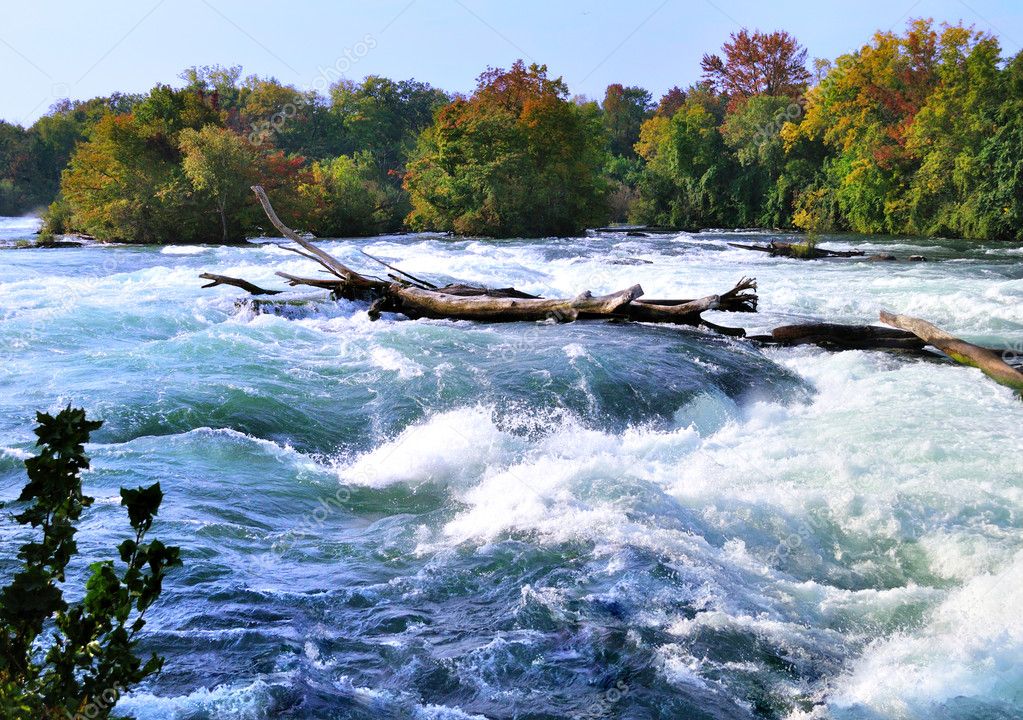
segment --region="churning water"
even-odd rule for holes
[[[970,368],[873,352],[828,353],[810,348],[764,350],[688,328],[596,323],[479,325],[464,322],[368,320],[364,305],[315,299],[277,314],[256,314],[233,288],[199,289],[204,269],[281,287],[273,272],[316,273],[310,263],[272,245],[257,246],[14,250],[0,252],[0,499],[11,500],[22,486],[35,410],[79,404],[106,423],[94,436],[86,488],[98,501],[87,513],[79,544],[90,560],[111,555],[126,526],[117,488],[161,481],[166,497],[153,536],[183,546],[185,559],[153,612],[144,646],[167,657],[164,673],[119,704],[140,720],[220,718],[863,718],[1019,718],[1023,713],[1023,402]],[[926,318],[971,340],[1023,350],[1023,252],[1015,248],[877,238],[835,238],[826,246],[929,256],[927,263],[810,262],[776,259],[728,247],[740,234],[711,234],[490,242],[417,235],[323,244],[351,264],[375,272],[359,247],[424,277],[469,280],[550,295],[613,291],[639,281],[651,297],[693,297],[729,289],[744,274],[759,278],[762,313],[712,317],[754,331],[808,319],[870,323],[882,307]],[[23,534],[5,519],[0,562],[6,577]],[[11,219],[0,222],[7,239],[27,231]]]

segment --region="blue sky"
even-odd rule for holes
[[[85,3],[80,0],[7,0],[0,12],[0,119],[29,124],[60,97],[86,98],[115,91],[142,92],[159,82],[175,84],[183,67],[202,64],[243,65],[246,74],[269,75],[306,89],[336,78],[339,69],[353,79],[376,73],[399,79],[413,77],[452,91],[468,91],[486,65],[507,66],[517,58],[548,64],[552,74],[564,76],[573,92],[600,98],[609,82],[642,85],[658,96],[673,85],[686,85],[699,78],[699,61],[704,52],[717,50],[730,33],[742,27],[789,30],[808,48],[811,57],[832,57],[864,44],[876,29],[902,28],[910,17],[931,17],[939,21],[964,21],[1000,36],[1006,54],[1019,52],[1023,38],[1023,4],[1017,0],[849,0],[842,2],[727,0],[635,0],[603,3],[568,0],[363,0],[271,2],[267,0],[111,0]]]

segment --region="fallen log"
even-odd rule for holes
[[[964,341],[922,319],[881,311],[880,320],[884,323],[911,333],[927,344],[936,348],[953,360],[964,365],[977,368],[994,381],[1023,393],[1023,373],[1007,364],[999,352]]]
[[[769,336],[756,336],[751,338],[766,344],[793,346],[811,344],[830,349],[885,349],[919,351],[927,345],[913,334],[904,330],[868,325],[848,325],[832,323],[808,323],[804,324],[781,326],[773,329]]]
[[[726,328],[703,320],[701,314],[709,310],[732,312],[755,312],[757,308],[756,280],[744,278],[732,289],[722,294],[695,299],[662,299],[640,300],[644,290],[638,285],[605,296],[595,296],[588,290],[573,298],[545,299],[509,287],[493,289],[460,283],[439,287],[364,252],[365,256],[391,270],[390,281],[360,274],[284,224],[276,214],[261,186],[253,186],[253,190],[274,227],[286,238],[297,244],[300,248],[283,248],[318,263],[329,277],[313,278],[277,272],[291,286],[305,285],[329,290],[334,298],[370,301],[369,316],[375,320],[384,312],[401,313],[412,319],[425,318],[495,322],[540,321],[571,322],[580,319],[616,319],[703,326],[726,335],[745,336],[742,328]],[[280,291],[268,291],[244,280],[204,273],[202,278],[216,280],[204,288],[220,284],[233,285],[254,294],[275,294]]]
[[[568,322],[583,318],[601,318],[619,316],[622,309],[643,293],[641,286],[637,285],[609,295],[595,297],[587,291],[572,299],[524,299],[511,297],[471,296],[450,295],[440,291],[433,291],[393,284],[390,289],[391,309],[414,319],[423,318],[469,320],[496,322],[531,321],[553,320],[557,322]]]
[[[342,291],[344,283],[336,279],[318,278],[308,278],[296,276],[277,270],[276,275],[283,278],[288,281],[289,286],[295,287],[299,285],[306,285],[323,289],[331,290],[333,295],[340,292],[339,297],[344,295]]]
[[[833,257],[846,258],[865,256],[865,252],[860,250],[842,251],[836,251],[819,248],[810,245],[774,241],[766,245],[745,244],[728,242],[728,245],[736,248],[755,251],[766,252],[774,256],[778,256],[802,259],[817,259]]]

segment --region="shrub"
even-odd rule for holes
[[[120,564],[108,559],[91,563],[82,601],[72,604],[64,600],[65,571],[78,552],[76,523],[94,500],[83,493],[80,473],[90,466],[83,445],[102,422],[87,420],[84,410],[69,407],[54,416],[37,414],[39,454],[25,462],[29,480],[17,501],[29,505],[12,519],[42,531],[41,541],[29,541],[19,549],[20,568],[0,593],[0,716],[14,720],[37,720],[41,718],[107,718],[124,691],[160,669],[164,660],[153,654],[144,662],[136,654],[139,633],[146,624],[144,614],[161,593],[163,577],[169,569],[180,565],[179,548],[166,546],[158,540],[145,541],[163,497],[159,482],[147,488],[121,489],[121,504],[126,508],[133,535],[118,545]]]

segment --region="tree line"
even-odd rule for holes
[[[338,81],[325,96],[267,78],[243,77],[240,68],[203,67],[186,70],[181,88],[159,85],[148,93],[60,103],[28,129],[0,122],[0,214],[16,214],[49,204],[45,229],[126,242],[224,242],[259,232],[263,219],[248,187],[263,184],[275,205],[305,229],[321,236],[352,236],[411,229],[497,237],[568,236],[613,220],[675,228],[754,227],[1023,241],[1023,53],[1004,59],[997,37],[968,27],[915,20],[902,32],[879,32],[862,48],[831,61],[808,61],[807,50],[787,32],[736,31],[717,54],[704,55],[700,83],[668,91],[657,103],[646,89],[610,84],[600,102],[571,94],[565,82],[537,64],[485,70],[470,95],[452,95],[421,81],[376,77]]]

